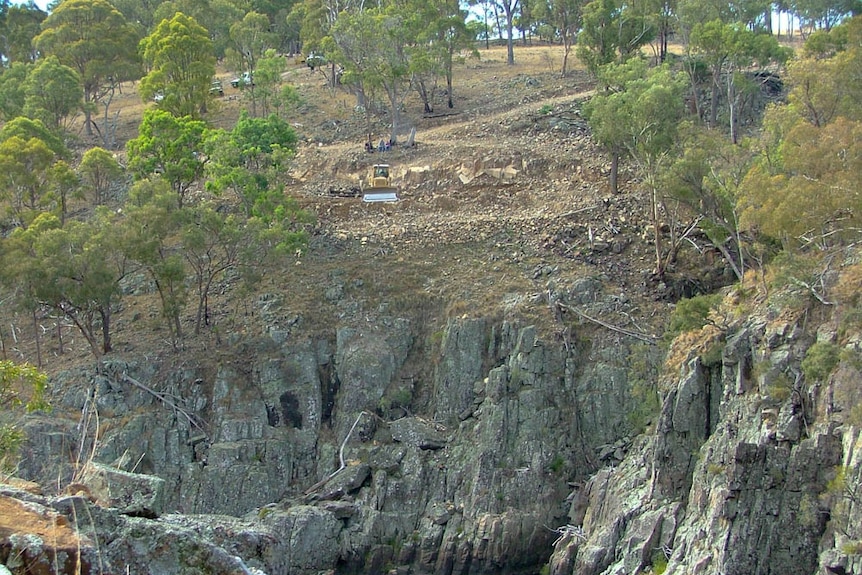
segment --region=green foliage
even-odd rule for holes
[[[557,454],[549,464],[549,469],[553,474],[558,475],[565,469],[566,462],[562,455]]]
[[[195,327],[195,333],[199,333],[208,316],[208,296],[213,283],[230,271],[256,265],[262,254],[256,252],[257,238],[250,231],[254,228],[247,226],[245,220],[220,210],[215,206],[208,203],[184,210],[182,227],[180,231],[184,258],[193,271],[198,300]],[[254,277],[254,274],[240,274],[246,279]]]
[[[578,40],[577,55],[593,74],[598,74],[602,67],[611,63],[622,63],[636,55],[641,47],[647,44],[655,38],[656,30],[633,4],[613,0],[592,0],[583,7],[582,25]]]
[[[34,46],[44,55],[55,55],[61,64],[73,68],[80,76],[83,88],[84,109],[86,114],[86,129],[91,133],[90,115],[93,106],[110,93],[102,88],[122,81],[137,78],[140,72],[135,46],[139,36],[136,28],[128,24],[122,14],[106,0],[64,0],[55,7],[42,25],[42,31],[33,41]]]
[[[207,132],[205,123],[190,116],[177,117],[164,110],[148,109],[144,113],[137,138],[128,141],[126,147],[130,171],[139,179],[148,178],[158,174],[169,183],[177,198],[178,206],[183,206],[188,188],[204,173],[205,159],[201,153],[205,136]]]
[[[406,49],[416,35],[407,23],[407,16],[394,7],[390,8],[372,8],[357,12],[342,12],[332,26],[329,35],[323,39],[322,43],[327,59],[343,67],[342,83],[356,86],[357,90],[368,95],[381,90],[388,100],[392,128],[390,137],[393,142],[397,141],[401,109],[404,99],[412,88],[411,80],[417,69],[411,68],[410,51]]]
[[[788,375],[782,372],[778,372],[771,375],[765,376],[766,390],[767,394],[772,400],[780,403],[785,401],[790,398],[793,387],[793,383]]]
[[[31,63],[35,61],[38,55],[37,51],[33,49],[33,40],[41,31],[41,27],[48,14],[34,3],[20,4],[20,5],[5,3],[2,24],[2,31],[4,38],[2,53],[4,64],[10,64]]]
[[[230,53],[234,53],[239,61],[238,71],[256,72],[258,66],[258,62],[269,49],[273,49],[277,40],[274,34],[269,31],[271,27],[269,18],[265,15],[251,10],[239,21],[233,23],[230,27],[229,34],[233,48]],[[254,89],[249,91],[253,93]]]
[[[157,92],[163,96],[157,107],[179,117],[200,118],[212,96],[210,89],[215,72],[216,60],[213,51],[213,44],[209,34],[193,17],[177,12],[171,19],[161,21],[153,32],[141,41],[139,49],[151,72],[141,79],[139,93],[144,101],[151,101]]]
[[[57,158],[45,142],[37,138],[24,139],[18,136],[13,136],[0,142],[0,197],[8,202],[11,213],[26,226],[38,213],[49,206],[50,200],[48,193],[48,187],[52,166]]]
[[[24,83],[32,65],[19,62],[15,62],[0,74],[0,119],[7,122],[23,114],[25,99]]]
[[[0,423],[0,473],[13,473],[15,466],[14,462],[17,458],[19,449],[25,438],[23,432],[17,427],[13,425],[5,423]]]
[[[662,555],[654,557],[652,564],[652,571],[653,575],[661,575],[667,570],[668,562],[667,558]]]
[[[52,200],[60,214],[61,222],[65,222],[69,211],[69,205],[70,199],[81,197],[80,180],[77,175],[68,163],[62,160],[58,160],[50,168],[48,177],[49,187],[49,196]]]
[[[24,307],[45,306],[66,317],[79,329],[96,357],[111,350],[111,315],[120,298],[121,290],[119,284],[125,273],[124,263],[114,231],[113,212],[103,211],[89,221],[70,221],[63,227],[56,216],[44,212],[26,229],[16,230],[8,240],[5,247],[13,264]]]
[[[663,338],[667,341],[673,340],[679,334],[700,329],[709,322],[709,313],[720,304],[723,297],[719,294],[708,294],[680,300],[672,311],[667,330],[666,330]]]
[[[47,385],[47,376],[32,366],[25,364],[18,364],[5,360],[0,360],[0,405],[2,409],[0,416],[0,472],[8,473],[14,468],[17,455],[17,450],[24,438],[23,433],[12,419],[22,408],[27,412],[50,409],[45,399],[45,392]]]
[[[94,205],[102,205],[108,198],[111,187],[123,177],[123,170],[114,155],[101,147],[94,147],[85,152],[78,167],[78,172],[85,188],[89,191]]]
[[[851,222],[862,210],[862,201],[855,190],[862,163],[862,114],[857,103],[862,96],[862,52],[858,42],[835,41],[830,48],[816,48],[817,56],[798,59],[787,67],[787,82],[791,88],[786,105],[776,106],[768,110],[763,122],[762,156],[744,180],[740,190],[739,207],[743,225],[770,238],[782,241],[785,248],[792,249],[815,242],[822,248],[858,236],[858,226]],[[847,23],[844,33],[851,37],[862,38],[862,19],[855,18]]]
[[[285,68],[285,58],[277,54],[275,50],[269,49],[259,59],[254,70],[254,81],[255,85],[253,91],[244,91],[243,95],[253,93],[255,101],[261,115],[267,116],[273,113],[282,118],[286,118],[288,112],[294,110],[300,102],[300,98],[295,88],[288,85],[282,86],[282,74]]]
[[[10,138],[16,136],[25,141],[35,138],[42,142],[59,158],[68,158],[69,152],[62,140],[57,134],[51,132],[44,124],[41,120],[28,118],[23,116],[19,116],[6,123],[0,130],[0,142],[4,142]]]
[[[212,131],[208,136],[205,147],[209,161],[206,167],[209,178],[206,188],[217,193],[232,191],[241,202],[246,216],[261,218],[265,223],[295,218],[299,221],[307,221],[304,216],[280,190],[286,165],[293,156],[297,140],[295,132],[287,122],[273,114],[266,118],[253,118],[244,112],[231,132],[220,130]]]
[[[803,254],[790,251],[782,251],[770,260],[765,276],[765,281],[772,292],[770,299],[777,305],[781,305],[790,309],[803,309],[811,304],[813,286],[818,285],[818,279],[822,273],[823,262],[817,253],[811,254]]]
[[[811,383],[818,382],[825,382],[829,375],[839,363],[841,348],[830,342],[817,342],[808,349],[801,365],[802,370],[807,382]]]
[[[650,69],[641,60],[633,59],[621,65],[609,64],[600,70],[601,80],[609,89],[592,97],[584,109],[595,139],[616,157],[623,153],[631,157],[650,199],[656,258],[656,273],[662,276],[667,264],[666,258],[673,259],[674,244],[665,255],[660,229],[661,203],[659,188],[659,177],[677,142],[679,126],[684,110],[682,97],[683,81],[665,65]]]
[[[181,226],[183,213],[177,204],[176,196],[164,180],[140,180],[134,184],[122,213],[122,219],[117,223],[119,235],[118,243],[126,256],[142,265],[154,282],[159,294],[163,317],[170,333],[172,346],[178,347],[183,337],[180,315],[187,299],[186,271],[181,253],[177,252],[175,237]]]
[[[728,23],[718,18],[712,20],[695,24],[690,32],[690,50],[709,67],[712,78],[710,125],[717,125],[720,100],[723,95],[728,111],[729,132],[734,143],[738,142],[739,107],[740,103],[739,78],[738,72],[756,64],[763,67],[771,62],[782,63],[788,59],[791,53],[789,49],[783,49],[772,35],[753,30],[741,22]]]
[[[24,84],[25,100],[24,111],[29,117],[41,119],[45,125],[57,131],[65,127],[65,118],[83,107],[83,86],[80,75],[71,67],[62,65],[56,56],[50,56],[39,61],[35,68],[29,73]]]

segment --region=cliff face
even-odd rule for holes
[[[801,365],[814,341],[831,344],[837,340],[837,321],[811,322],[808,309],[794,316],[755,315],[724,329],[725,340],[718,349],[690,350],[677,375],[667,380],[661,414],[654,433],[643,437],[621,466],[599,470],[576,496],[568,520],[583,529],[558,541],[551,559],[551,574],[571,574],[662,572],[667,574],[854,573],[862,568],[859,552],[859,420],[851,411],[858,401],[860,347],[858,338],[850,337],[840,354],[839,365],[825,381],[806,381]]]
[[[707,345],[690,346],[672,375],[663,378],[661,414],[644,420],[645,386],[659,351],[615,332],[583,325],[551,337],[530,326],[482,318],[453,318],[437,333],[413,319],[383,316],[338,329],[326,340],[270,329],[267,339],[233,339],[234,352],[214,355],[211,361],[166,367],[139,359],[102,361],[96,369],[67,373],[53,382],[55,411],[83,416],[30,419],[24,474],[49,483],[83,485],[87,494],[41,502],[76,519],[87,542],[99,541],[98,558],[111,568],[186,574],[215,562],[273,574],[305,574],[328,570],[377,573],[394,567],[441,574],[536,572],[546,563],[553,574],[664,573],[815,573],[823,567],[859,572],[862,562],[855,553],[862,523],[857,499],[862,442],[849,414],[857,398],[859,342],[849,344],[835,376],[821,382],[804,382],[799,365],[814,340],[834,341],[836,331],[829,322],[817,331],[807,314],[754,317],[713,330]],[[571,290],[595,307],[614,304],[588,281]],[[631,439],[637,422],[652,424],[650,432]],[[183,555],[164,541],[183,539]]]
[[[622,458],[633,400],[625,388],[629,347],[607,333],[547,340],[535,327],[483,318],[454,318],[434,333],[414,319],[382,316],[336,329],[329,340],[271,329],[260,339],[232,338],[233,352],[214,355],[210,361],[169,367],[139,359],[105,359],[94,369],[65,373],[53,381],[55,415],[30,419],[24,456],[26,476],[52,484],[85,484],[96,503],[115,508],[135,522],[185,527],[184,533],[218,545],[268,573],[311,573],[331,569],[377,572],[385,566],[409,565],[433,573],[487,573],[536,569],[546,562],[565,516],[569,482],[585,478],[597,468],[597,447],[604,446],[604,459]],[[227,518],[195,520],[199,514],[242,516],[245,522],[227,529],[240,539],[221,536],[210,526]],[[121,477],[116,469],[160,481],[141,481],[126,498],[117,496]],[[598,282],[587,282],[576,289],[591,301],[601,301]],[[132,562],[129,545],[116,544],[120,554],[108,560]],[[120,541],[124,535],[95,535],[102,527],[96,524],[94,539]],[[262,298],[260,305],[274,313],[277,298]],[[158,554],[156,544],[147,546],[148,561]]]

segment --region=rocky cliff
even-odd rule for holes
[[[665,352],[647,336],[583,320],[625,305],[594,279],[550,290],[541,305],[552,305],[563,331],[500,318],[453,313],[443,324],[380,312],[312,337],[297,326],[279,329],[280,298],[268,295],[257,302],[267,323],[264,337],[235,336],[207,361],[175,363],[140,357],[117,357],[52,378],[54,415],[30,418],[21,474],[63,492],[43,497],[8,488],[1,494],[64,518],[80,539],[71,552],[87,572],[312,574],[330,570],[340,573],[537,573],[543,567],[553,574],[646,573],[849,573],[862,571],[858,459],[862,453],[856,418],[862,345],[857,329],[813,299],[781,313],[761,306],[738,318],[729,313],[670,347],[662,376],[657,368]],[[45,541],[5,537],[2,558],[19,554],[35,565],[59,556]],[[817,380],[802,364],[816,342],[841,350],[836,364]]]
[[[576,493],[569,514],[570,529],[557,541],[550,563],[551,574],[589,574],[656,573],[677,574],[862,573],[859,522],[859,390],[862,350],[855,310],[804,299],[789,306],[759,305],[752,315],[707,326],[695,338],[678,340],[679,367],[666,377],[660,418],[652,433],[642,436],[621,465],[600,470]],[[822,349],[831,349],[831,360],[825,359]]]

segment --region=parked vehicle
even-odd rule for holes
[[[241,89],[247,86],[254,86],[253,75],[251,72],[243,72],[240,76],[235,78],[231,80],[231,85],[232,87]]]
[[[210,92],[211,95],[224,96],[224,92],[222,82],[219,80],[215,80],[211,83]]]
[[[305,61],[306,65],[313,70],[326,64],[326,60],[324,56],[315,52],[311,52],[306,56]]]

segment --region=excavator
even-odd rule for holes
[[[390,166],[387,164],[374,164],[370,169],[367,181],[362,181],[362,199],[366,202],[398,202],[397,189],[399,188],[392,186],[390,178]]]

